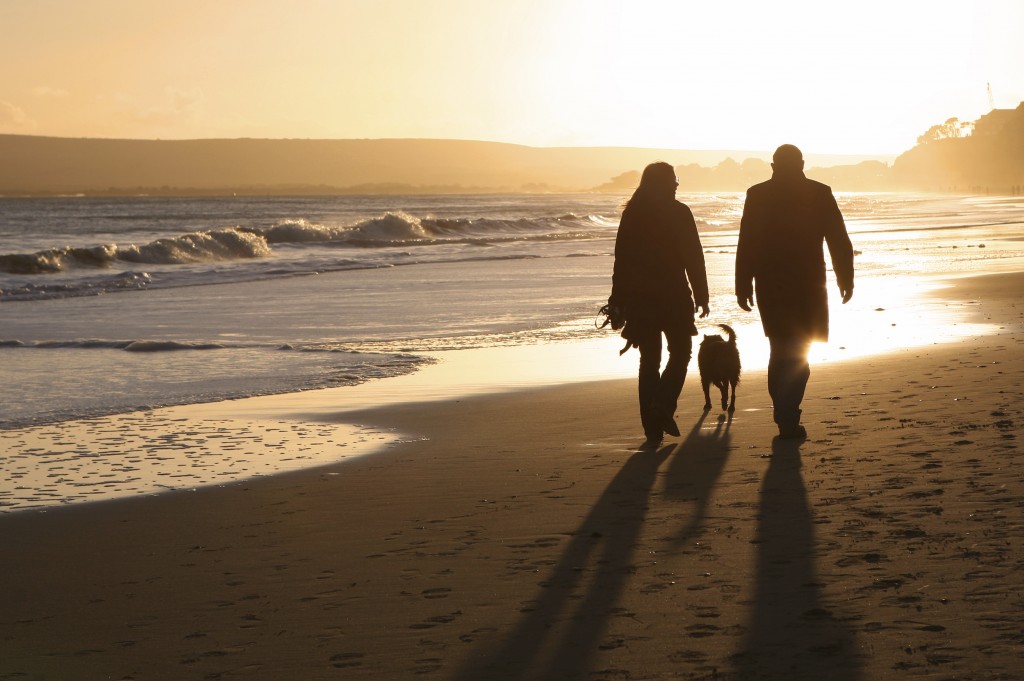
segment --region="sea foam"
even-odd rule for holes
[[[591,230],[607,231],[611,226],[607,220],[596,216],[581,217],[571,214],[550,218],[537,217],[512,219],[475,218],[422,218],[398,211],[340,226],[323,224],[303,219],[287,219],[265,228],[239,226],[192,232],[159,239],[140,245],[104,244],[86,247],[55,247],[31,253],[0,254],[0,272],[11,274],[51,274],[73,269],[110,267],[119,261],[137,264],[170,265],[271,257],[273,245],[342,244],[364,247],[385,247],[411,243],[419,245],[456,242],[475,239],[500,241],[504,239],[518,240],[531,237],[543,240],[551,237],[576,238],[590,235]]]

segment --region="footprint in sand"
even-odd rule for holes
[[[362,653],[349,652],[333,655],[329,660],[333,667],[338,668],[350,668],[362,666],[362,659],[366,656]]]
[[[696,624],[685,628],[689,636],[695,638],[700,638],[713,636],[719,632],[721,628],[715,625],[705,624]]]
[[[475,629],[467,634],[463,634],[459,636],[459,640],[465,643],[469,643],[475,641],[478,636],[495,633],[499,630],[495,627],[484,627]]]
[[[707,658],[707,654],[696,650],[679,650],[668,655],[669,661],[676,663],[686,662],[695,663],[704,662]]]
[[[421,594],[425,599],[436,599],[447,598],[452,589],[448,588],[440,587],[438,588],[433,588],[422,591]]]
[[[428,618],[425,621],[409,625],[409,629],[427,629],[432,628],[440,624],[445,624],[453,622],[458,616],[462,614],[461,610],[450,614],[444,615],[440,615]]]
[[[412,670],[417,674],[425,674],[439,671],[442,667],[442,663],[440,658],[422,658],[414,661],[416,665]]]

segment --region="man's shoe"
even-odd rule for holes
[[[798,425],[786,427],[779,426],[779,439],[807,439],[807,432],[804,426],[798,424]]]

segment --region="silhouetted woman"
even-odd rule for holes
[[[692,337],[698,334],[693,317],[699,308],[701,319],[709,314],[709,296],[703,252],[693,216],[689,208],[674,198],[678,183],[673,166],[657,161],[644,169],[639,185],[624,207],[616,240],[612,292],[608,306],[622,311],[626,323],[622,333],[628,347],[638,347],[640,355],[638,388],[641,420],[647,440],[645,446],[656,446],[666,433],[679,436],[674,415],[692,351]],[[662,334],[667,342],[668,362],[661,372]]]

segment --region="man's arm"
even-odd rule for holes
[[[846,303],[852,298],[854,287],[854,257],[852,244],[845,226],[844,218],[830,189],[826,206],[825,239],[828,246],[833,268],[842,297],[842,303]]]
[[[747,312],[751,311],[753,304],[753,248],[751,241],[754,229],[753,224],[755,220],[755,207],[748,190],[745,200],[740,226],[735,267],[735,292],[738,306]]]

